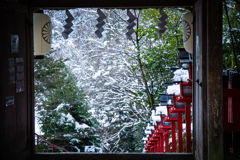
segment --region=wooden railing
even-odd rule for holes
[[[37,151],[38,153],[38,148],[39,138],[51,146],[53,148],[49,148],[48,147],[47,152],[51,150],[53,153],[54,151],[54,147],[55,147],[62,150],[66,152],[70,152],[69,151],[62,147],[58,146],[54,144],[53,144],[42,137],[35,133],[35,134],[37,137]]]

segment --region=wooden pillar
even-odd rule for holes
[[[172,123],[172,152],[176,152],[176,125],[175,121],[170,122]]]
[[[160,134],[160,152],[163,153],[164,151],[164,145],[163,134]]]
[[[178,115],[178,152],[183,152],[183,147],[182,132],[182,112],[179,112]]]
[[[194,7],[194,42],[193,65],[193,91],[194,123],[194,149],[195,159],[206,160],[223,160],[223,135],[222,124],[223,120],[222,107],[222,38],[222,1],[216,0],[198,0]]]
[[[222,108],[223,104],[222,91],[222,51],[222,1],[216,0],[208,0],[207,3],[207,98],[208,116],[209,114],[208,121],[208,125],[209,129],[208,133],[209,145],[209,150],[208,159],[214,160],[218,160],[223,159],[223,129],[222,125],[223,119]]]
[[[154,147],[155,145],[154,149],[154,153],[157,153],[157,147],[158,149],[157,144],[158,144],[157,141],[153,142],[155,143]]]
[[[232,103],[232,97],[228,97],[228,123],[233,123],[233,111],[231,110],[233,110],[232,106],[233,108]],[[232,89],[231,84],[230,78],[229,76],[228,85],[228,89]]]
[[[169,134],[168,132],[165,136],[165,153],[169,153]]]
[[[186,103],[186,152],[190,153],[191,151],[191,102],[189,101],[187,102]]]
[[[159,154],[161,151],[161,143],[160,145],[161,138],[159,136],[158,141],[158,150]]]

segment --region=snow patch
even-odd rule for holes
[[[187,81],[188,78],[189,80],[189,77],[188,70],[185,70],[181,68],[181,69],[176,70],[174,73],[173,81]]]
[[[83,123],[84,124],[80,124],[77,122],[75,122],[75,129],[78,131],[81,129],[89,128],[89,126]]]
[[[156,109],[155,114],[158,115],[162,114],[167,115],[167,107],[165,106],[158,106],[160,107],[156,107]],[[159,117],[160,117],[160,116],[159,115]]]
[[[167,90],[167,94],[172,95],[180,95],[180,85],[178,84],[174,84],[170,86],[168,86]]]
[[[151,133],[151,131],[147,130],[145,130],[145,134],[150,135]]]
[[[155,115],[155,110],[152,110],[152,114],[150,119],[151,119],[153,124],[156,125],[157,120],[159,123],[161,120],[160,115],[156,114]],[[157,108],[157,107],[156,106],[156,108]]]

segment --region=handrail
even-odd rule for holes
[[[52,152],[54,152],[54,149],[53,148],[55,147],[62,150],[66,152],[70,152],[68,150],[64,148],[51,143],[51,142],[48,141],[39,135],[35,133],[35,134],[37,137],[37,153],[38,151],[38,140],[39,138],[46,142],[47,143],[52,146]]]

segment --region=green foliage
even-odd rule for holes
[[[144,89],[139,89],[135,94],[137,102],[139,96],[146,95],[144,100],[146,109],[147,108],[150,110],[154,109],[153,104],[158,104],[160,99],[159,94],[164,92],[165,89],[164,82],[171,81],[171,77],[172,77],[170,68],[178,65],[178,47],[183,47],[182,34],[182,13],[187,11],[183,9],[164,9],[164,10],[168,16],[167,23],[167,30],[159,40],[157,33],[158,29],[157,25],[161,16],[158,9],[146,9],[139,11],[139,16],[134,12],[137,19],[137,27],[135,30],[136,36],[136,40],[133,40],[133,44],[135,45],[135,50],[133,49],[135,53],[134,57],[128,60],[133,61],[138,61],[132,64],[131,69],[136,72],[141,73],[143,83],[146,82],[144,85]],[[120,145],[118,151],[127,152],[141,152],[144,146],[142,142],[142,136],[144,123],[139,123],[139,124],[128,127],[121,131],[120,136]],[[140,101],[139,104],[143,104]]]
[[[163,92],[165,87],[164,82],[170,81],[171,75],[170,68],[178,64],[178,47],[183,47],[182,34],[182,18],[183,12],[187,11],[183,9],[163,9],[168,16],[166,28],[167,28],[167,32],[163,33],[161,38],[159,39],[157,35],[158,28],[157,25],[161,16],[158,9],[145,9],[140,11],[140,16],[137,20],[139,24],[138,28],[135,31],[137,35],[136,44],[135,42],[136,53],[135,58],[138,59],[138,64],[133,66],[132,67],[133,71],[137,71],[142,72],[142,77],[143,81],[146,81],[145,90],[143,91],[147,95],[146,100],[146,105],[153,109],[153,103],[159,103],[159,94]]]
[[[237,3],[231,0],[228,0],[227,3],[227,7],[229,18],[230,23],[232,28],[232,33],[235,35],[234,42],[232,45],[232,43],[230,35],[230,30],[226,13],[225,7],[223,7],[223,68],[225,69],[232,68],[236,70],[237,70],[237,68],[234,56],[233,49],[233,44],[234,44],[235,48],[235,54],[236,52],[237,61],[240,68],[240,11],[240,7],[239,3]]]
[[[159,9],[146,9],[142,10],[142,17],[141,22],[143,23],[141,27],[140,25],[138,30],[136,30],[140,36],[142,35],[146,35],[146,39],[148,40],[152,38],[152,42],[155,43],[161,41],[171,45],[173,49],[177,44],[179,48],[181,44],[182,46],[182,27],[181,29],[182,21],[182,13],[187,11],[183,9],[182,10],[178,9],[173,9],[167,8],[169,9],[164,9],[164,12],[169,16],[166,20],[167,24],[166,26],[167,30],[163,35],[159,41],[157,34],[158,29],[157,24],[159,23],[159,19],[161,16],[159,12]]]
[[[41,131],[45,134],[42,136],[52,143],[65,148],[70,151],[77,152],[76,145],[82,152],[85,145],[97,145],[98,141],[98,137],[95,134],[95,128],[97,124],[96,119],[91,118],[91,114],[87,105],[85,96],[84,92],[81,88],[77,86],[77,82],[76,77],[72,74],[70,70],[65,64],[66,60],[60,58],[56,60],[50,55],[45,56],[44,60],[35,60],[35,69],[34,67],[35,78],[34,76],[36,104],[35,107],[39,116],[38,121],[41,125]],[[81,128],[77,127],[81,124],[85,124],[86,128]],[[45,151],[44,149],[39,151]]]
[[[146,124],[142,122],[139,123],[130,127],[126,127],[125,129],[121,131],[120,136],[121,142],[118,150],[116,151],[127,152],[142,152],[143,148],[144,148],[144,144],[142,140],[143,126]]]

